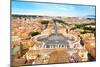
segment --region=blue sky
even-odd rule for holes
[[[39,15],[54,16],[70,16],[77,17],[75,16],[80,17],[88,17],[86,16],[91,17],[95,17],[95,6],[90,6],[76,5],[62,4],[57,4],[47,3],[43,3],[29,2],[24,2],[16,1],[12,1],[12,14],[18,14],[33,15]]]

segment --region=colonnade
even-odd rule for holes
[[[70,46],[63,44],[50,44],[52,45],[48,44],[50,45],[44,45],[43,48],[68,48]]]

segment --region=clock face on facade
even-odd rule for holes
[[[11,7],[11,66],[21,66],[26,65],[51,64],[69,63],[89,62],[96,61],[96,14],[95,12],[96,6],[91,5],[83,5],[73,4],[49,3],[31,2],[26,2],[22,1],[12,0]]]

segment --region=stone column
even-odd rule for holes
[[[52,44],[52,48],[55,48],[53,46]]]
[[[65,45],[65,48],[67,48],[67,45]]]
[[[59,49],[59,44],[57,46]]]
[[[52,49],[52,45],[50,45],[51,47]]]
[[[55,48],[57,48],[57,44],[55,44]]]
[[[46,48],[46,45],[44,45],[44,48]]]
[[[62,44],[60,44],[60,48],[62,48]]]
[[[65,45],[63,45],[63,48],[65,48]]]
[[[51,49],[51,44],[50,47]]]
[[[42,48],[44,48],[45,43],[43,41],[42,44]]]
[[[52,49],[52,44],[51,47]]]
[[[56,43],[55,48],[57,48],[57,44]]]
[[[51,46],[54,48],[54,45]]]
[[[59,43],[59,47],[60,49],[60,45]]]

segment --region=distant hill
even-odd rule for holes
[[[88,15],[85,17],[90,18],[96,18],[96,15]]]

